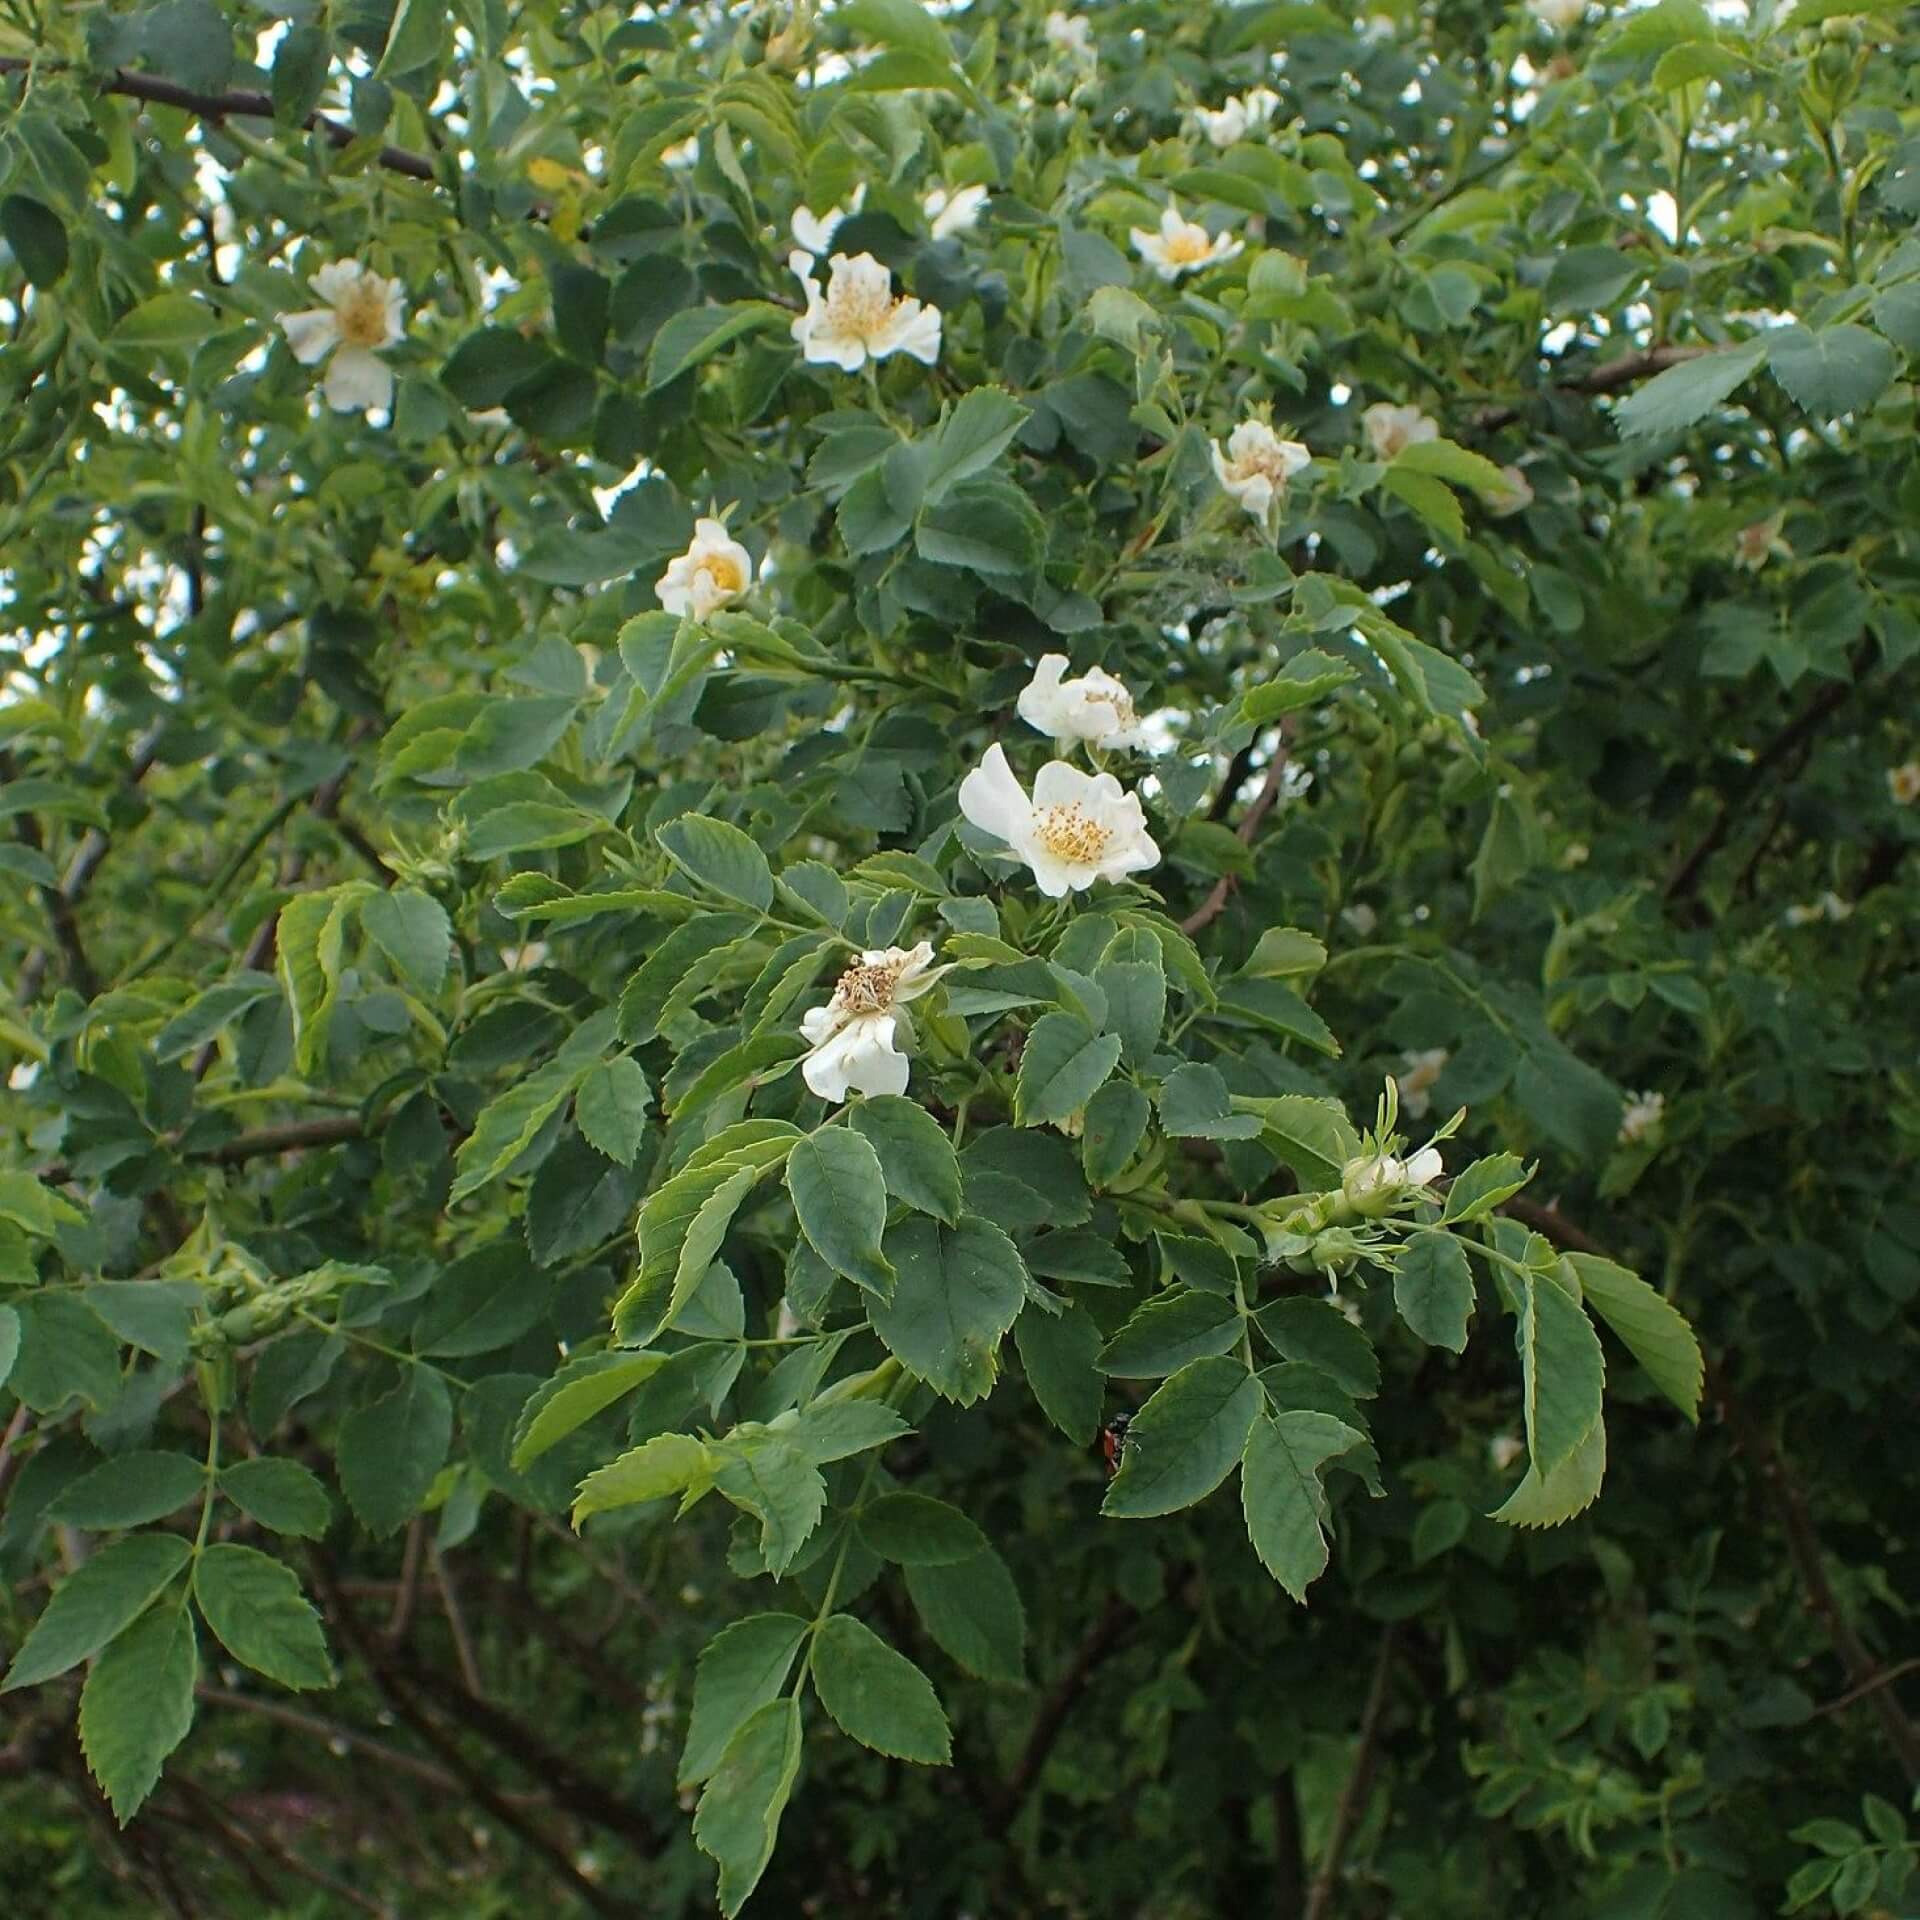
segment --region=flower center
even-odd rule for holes
[[[866,341],[870,340],[884,329],[898,303],[885,284],[836,271],[831,280],[826,299],[828,314],[834,331]]]
[[[386,344],[388,335],[387,304],[383,288],[375,278],[368,276],[361,279],[334,310],[341,338],[345,344],[364,349],[378,348]]]
[[[849,1015],[883,1011],[893,1006],[900,970],[892,965],[871,965],[861,964],[847,970],[839,979],[833,997]]]
[[[1211,241],[1203,228],[1193,224],[1187,224],[1166,241],[1166,252],[1169,259],[1180,264],[1190,264],[1207,259],[1211,252]]]
[[[746,583],[739,565],[730,554],[715,552],[703,556],[701,568],[715,591],[728,595],[739,594],[744,588]]]
[[[1069,864],[1088,865],[1098,862],[1113,838],[1112,829],[1091,818],[1078,802],[1037,810],[1035,817],[1036,839],[1054,856]]]

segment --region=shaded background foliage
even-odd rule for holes
[[[887,1471],[976,1521],[1011,1574],[861,1571],[861,1614],[931,1670],[955,1727],[951,1769],[906,1767],[816,1726],[761,1908],[858,1912],[1717,1915],[1901,1909],[1915,1779],[1911,1304],[1920,1279],[1913,812],[1887,778],[1914,755],[1916,183],[1909,8],[1597,11],[1560,34],[1505,8],[1102,7],[1083,62],[1028,7],[855,5],[826,16],[525,5],[34,8],[0,29],[5,565],[9,1133],[0,1263],[24,1333],[3,1400],[8,1645],[139,1507],[127,1459],[205,1448],[209,1381],[224,1449],[314,1471],[219,1509],[218,1547],[269,1547],[313,1596],[328,1652],[290,1628],[267,1671],[338,1688],[294,1699],[202,1642],[198,1717],[141,1817],[118,1830],[73,1739],[75,1675],[9,1698],[0,1795],[11,1911],[488,1913],[527,1901],[634,1915],[711,1910],[676,1784],[696,1656],[753,1599],[718,1507],[565,1525],[574,1482],[633,1440],[686,1424],[744,1327],[774,1338],[790,1225],[736,1233],[696,1358],[522,1470],[513,1425],[557,1353],[602,1335],[660,1140],[657,1119],[611,1157],[564,1104],[456,1202],[480,1115],[618,997],[670,925],[649,912],[543,926],[539,885],[661,884],[654,829],[700,809],[837,866],[921,850],[972,898],[984,874],[944,838],[954,791],[1044,650],[1106,664],[1173,723],[1153,809],[1166,907],[1224,974],[1274,925],[1326,941],[1311,1014],[1213,1035],[1239,1094],[1338,1093],[1361,1111],[1407,1050],[1449,1049],[1435,1107],[1468,1106],[1471,1145],[1542,1161],[1517,1215],[1560,1245],[1633,1261],[1692,1317],[1710,1361],[1705,1417],[1689,1429],[1615,1348],[1611,1475],[1596,1507],[1549,1534],[1494,1526],[1520,1424],[1515,1365],[1484,1335],[1458,1360],[1396,1331],[1381,1277],[1361,1297],[1384,1377],[1366,1401],[1384,1496],[1336,1477],[1334,1566],[1299,1610],[1256,1563],[1230,1500],[1133,1526],[1100,1519],[1101,1464],[1010,1379],[984,1408],[920,1405]],[[835,245],[873,252],[946,317],[940,366],[861,384],[799,362],[786,221],[865,185]],[[407,285],[392,420],[326,414],[274,325],[324,260],[357,257]],[[729,504],[803,653],[686,667],[650,586],[701,512]],[[1026,408],[963,567],[937,561],[878,456],[983,382]],[[319,1030],[282,909],[352,883],[424,893],[446,914],[349,941]],[[1258,403],[1315,453],[1271,544],[1215,488],[1207,449]],[[1007,1223],[1078,1225],[1074,1151],[1035,1133],[978,1161]],[[1168,289],[1126,252],[1166,199],[1256,242],[1233,264]],[[1358,418],[1376,400],[1420,405],[1454,445],[1526,476],[1518,512],[1477,467],[1376,461]],[[1363,677],[1255,728],[1248,700],[1311,644]],[[1272,128],[1215,152],[1184,113],[1264,83],[1281,96]],[[1239,1141],[1182,1158],[1196,1192],[1269,1191],[1274,1161]],[[993,189],[976,231],[933,243],[919,197],[934,182]],[[1379,611],[1444,657],[1395,681],[1381,667]],[[768,1404],[771,1348],[746,1355],[732,1417]],[[1665,1096],[1653,1134],[1617,1140],[1627,1093]],[[1459,726],[1467,669],[1486,690],[1476,741]],[[678,1044],[639,1057],[686,1093]],[[792,69],[879,44],[874,66]],[[1082,1295],[1106,1333],[1131,1303]]]

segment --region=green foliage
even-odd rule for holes
[[[121,0],[0,18],[1,923],[11,988],[0,1200],[0,1562],[13,1766],[0,1769],[0,1886],[16,1854],[76,1914],[342,1902],[403,1911],[839,1912],[1715,1915],[1898,1911],[1917,1864],[1902,1803],[1920,1765],[1901,1635],[1917,1580],[1905,1428],[1920,1270],[1915,1069],[1920,272],[1910,24],[1897,7],[1637,5],[1550,24],[1528,7],[939,7],[899,0],[708,9]],[[59,1795],[76,1713],[81,1754],[130,1839],[110,1868]]]

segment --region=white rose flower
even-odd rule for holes
[[[829,281],[824,297],[812,275],[813,257],[798,250],[789,256],[789,265],[806,289],[807,309],[792,322],[791,333],[809,363],[834,365],[849,373],[900,351],[931,366],[938,360],[942,321],[939,311],[910,296],[894,297],[890,272],[870,254],[832,256]]]
[[[932,189],[923,199],[923,210],[930,222],[932,238],[937,241],[971,230],[976,224],[988,198],[988,188],[975,184],[948,191],[945,187]]]
[[[1890,797],[1897,805],[1910,806],[1920,799],[1920,760],[1912,760],[1898,767],[1888,769],[1886,776]]]
[[[1158,232],[1136,228],[1130,230],[1131,243],[1162,280],[1172,283],[1189,272],[1236,257],[1243,249],[1244,243],[1225,234],[1211,237],[1203,226],[1185,219],[1174,205],[1169,205],[1162,215]]]
[[[1540,22],[1557,32],[1564,32],[1578,22],[1586,12],[1586,0],[1527,0],[1528,11]]]
[[[828,252],[835,230],[844,220],[859,212],[864,204],[866,185],[863,181],[856,189],[844,207],[836,205],[817,215],[804,205],[796,208],[791,219],[791,233],[796,245],[811,255],[822,255]]]
[[[391,405],[394,381],[390,370],[377,356],[379,351],[404,339],[405,293],[399,280],[386,278],[352,261],[337,261],[320,268],[307,283],[325,304],[319,308],[280,315],[278,319],[298,363],[312,366],[333,353],[323,384],[326,401],[336,411],[364,411]]]
[[[1142,733],[1131,696],[1121,682],[1097,666],[1075,680],[1064,679],[1067,656],[1050,652],[1039,660],[1033,678],[1018,697],[1017,711],[1029,725],[1064,746],[1078,741],[1109,748],[1138,746]]]
[[[1210,444],[1213,467],[1223,488],[1253,517],[1263,520],[1277,501],[1283,497],[1289,480],[1310,465],[1311,452],[1300,443],[1280,439],[1268,422],[1248,419],[1234,429],[1223,448],[1217,441]]]
[[[1096,51],[1090,22],[1084,17],[1056,10],[1047,15],[1043,24],[1043,35],[1048,44],[1056,50],[1078,59],[1089,61],[1094,60]]]
[[[1404,1194],[1416,1193],[1431,1185],[1445,1170],[1442,1157],[1437,1147],[1427,1146],[1404,1161],[1389,1153],[1365,1154],[1347,1163],[1342,1174],[1342,1187],[1348,1199],[1358,1205],[1370,1200],[1388,1203]]]
[[[1425,1117],[1431,1105],[1430,1092],[1451,1056],[1445,1047],[1407,1053],[1407,1070],[1395,1078],[1401,1110],[1414,1119]]]
[[[1778,512],[1745,526],[1736,533],[1734,564],[1742,570],[1758,573],[1772,557],[1792,558],[1792,550],[1781,536],[1784,523],[1784,512]]]
[[[742,597],[751,585],[753,570],[749,551],[730,536],[723,522],[712,518],[698,519],[692,542],[687,552],[675,558],[655,585],[656,595],[666,612],[701,620]]]
[[[1216,111],[1196,104],[1192,118],[1212,145],[1219,149],[1228,148],[1270,123],[1280,103],[1280,97],[1268,88],[1255,88],[1245,96],[1229,96]]]
[[[1395,406],[1384,402],[1373,404],[1363,411],[1362,420],[1367,439],[1375,455],[1382,460],[1392,460],[1407,446],[1432,441],[1440,435],[1437,423],[1417,407],[1410,405]]]
[[[1664,1095],[1656,1090],[1637,1094],[1623,1114],[1618,1133],[1619,1140],[1625,1144],[1634,1144],[1642,1141],[1660,1126],[1664,1111]]]
[[[946,969],[932,966],[933,947],[924,940],[911,949],[868,950],[840,978],[828,1003],[805,1012],[800,1029],[812,1048],[802,1062],[802,1076],[810,1091],[834,1104],[846,1099],[850,1089],[868,1095],[905,1093],[909,1074],[908,1058],[895,1047],[902,1004],[924,994]]]
[[[1488,511],[1498,518],[1511,517],[1532,505],[1535,499],[1535,492],[1523,470],[1515,465],[1506,465],[1500,471],[1505,484],[1501,492],[1490,497],[1487,502]]]
[[[1031,801],[1011,770],[1002,748],[996,743],[961,783],[959,801],[963,815],[974,825],[1005,842],[1030,868],[1041,891],[1052,899],[1090,888],[1098,878],[1116,881],[1159,864],[1160,852],[1147,830],[1138,794],[1126,793],[1110,774],[1090,776],[1062,761],[1050,761],[1038,772]]]

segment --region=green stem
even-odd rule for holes
[[[206,1483],[193,1549],[196,1558],[203,1551],[210,1528],[211,1516],[216,1496],[220,1443],[220,1423],[217,1411],[209,1411],[209,1433],[205,1467]]]

